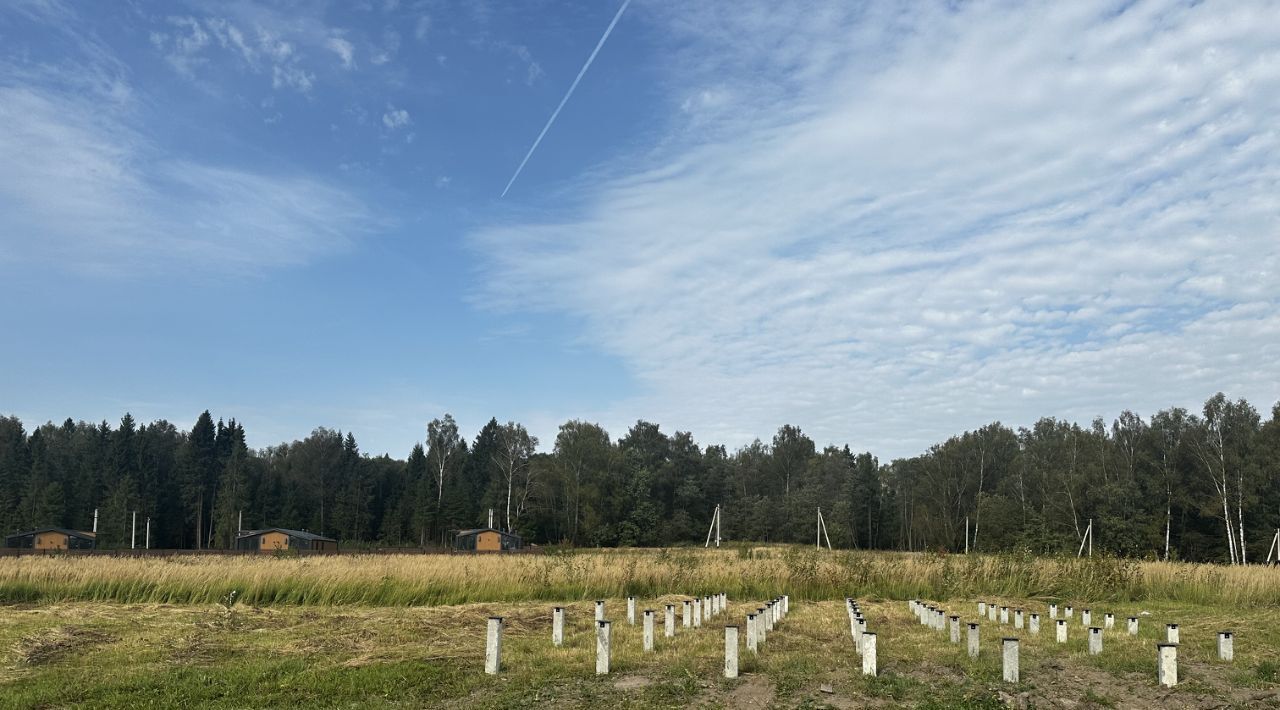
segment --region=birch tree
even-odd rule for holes
[[[497,452],[493,455],[493,461],[506,484],[505,523],[505,530],[509,532],[513,530],[513,496],[517,495],[515,488],[516,483],[520,482],[523,489],[518,495],[517,504],[524,499],[532,482],[529,470],[530,459],[536,449],[538,442],[537,438],[530,436],[524,426],[510,420],[506,425],[499,427]]]
[[[443,499],[443,492],[447,475],[461,448],[461,440],[456,422],[451,415],[446,413],[443,419],[433,419],[428,425],[428,447],[427,456],[436,488],[436,501],[433,521],[437,526],[440,522]]]
[[[1174,408],[1156,414],[1152,418],[1150,432],[1163,484],[1165,495],[1164,545],[1163,560],[1168,561],[1170,557],[1170,546],[1172,515],[1173,485],[1178,475],[1178,459],[1186,438],[1189,421],[1186,409]]]
[[[1244,502],[1247,494],[1246,471],[1250,466],[1249,451],[1259,426],[1258,414],[1249,403],[1242,399],[1232,402],[1220,392],[1206,402],[1203,409],[1204,420],[1194,441],[1197,457],[1212,484],[1222,508],[1229,559],[1234,564],[1247,564],[1244,512]],[[1233,501],[1236,507],[1234,518],[1231,509]]]

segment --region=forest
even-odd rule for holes
[[[561,425],[554,441],[542,446],[520,423],[491,420],[469,441],[449,414],[432,421],[404,460],[362,454],[354,434],[319,427],[302,440],[253,451],[246,443],[244,427],[234,419],[217,420],[206,410],[187,431],[163,420],[141,425],[126,413],[117,425],[68,420],[27,429],[16,417],[0,417],[0,529],[7,533],[50,525],[88,530],[99,509],[99,548],[129,547],[132,515],[150,521],[152,548],[228,548],[240,526],[301,528],[337,537],[345,547],[431,547],[449,544],[451,531],[484,525],[492,508],[496,526],[519,533],[530,543],[575,546],[661,546],[704,543],[714,506],[722,505],[722,536],[729,541],[815,543],[817,509],[821,507],[832,545],[844,548],[957,551],[973,550],[1075,555],[1092,520],[1094,552],[1149,558],[1244,563],[1264,561],[1280,518],[1280,404],[1265,422],[1251,403],[1217,394],[1208,399],[1199,413],[1172,407],[1145,418],[1127,410],[1109,424],[1100,418],[1085,425],[1048,417],[1016,430],[997,422],[952,437],[911,458],[881,462],[873,453],[817,444],[797,427],[785,424],[769,439],[734,450],[697,443],[690,432],[665,433],[655,423],[639,421],[617,439],[597,424],[574,420]]]

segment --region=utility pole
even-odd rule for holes
[[[824,519],[820,507],[817,509],[817,549],[821,549],[821,548],[824,537],[829,551],[832,549]]]
[[[131,536],[131,549],[136,549],[136,526],[137,510],[132,511]]]
[[[95,507],[94,511],[92,532],[96,534],[98,531],[98,525],[99,509]]]
[[[146,518],[145,533],[145,549],[150,549],[150,534],[151,520],[149,516]]]
[[[1082,537],[1081,544],[1077,554],[1078,558],[1083,556],[1087,545],[1088,555],[1090,558],[1092,555],[1092,525],[1093,521],[1090,518],[1084,534]]]
[[[703,548],[709,547],[713,534],[717,548],[720,548],[721,538],[720,518],[721,510],[721,506],[717,504],[713,513],[713,517],[708,532],[707,538]]]

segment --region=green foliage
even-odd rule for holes
[[[1280,665],[1273,661],[1260,661],[1254,669],[1254,674],[1258,680],[1264,683],[1272,684],[1280,682]]]
[[[511,527],[535,544],[657,547],[703,541],[714,508],[721,504],[724,541],[813,543],[816,508],[822,508],[832,543],[841,548],[949,552],[974,551],[1001,554],[1010,572],[1025,566],[1025,555],[1075,556],[1091,520],[1094,557],[1230,561],[1225,521],[1232,521],[1231,546],[1243,536],[1249,561],[1263,557],[1280,519],[1280,407],[1264,423],[1250,403],[1218,394],[1207,401],[1200,416],[1174,407],[1146,419],[1126,410],[1109,426],[1100,419],[1084,425],[1047,417],[1017,431],[996,422],[945,440],[918,456],[883,464],[871,454],[834,446],[819,450],[800,428],[784,424],[766,443],[758,440],[731,453],[721,446],[699,446],[689,432],[664,433],[657,423],[638,421],[617,441],[597,424],[575,420],[562,424],[550,453],[536,453],[536,441],[520,423],[489,421],[468,445],[449,414],[432,421],[405,461],[362,454],[353,434],[318,428],[302,440],[251,452],[242,425],[202,412],[187,434],[164,421],[139,426],[127,413],[117,426],[69,421],[27,432],[15,417],[0,417],[0,525],[6,532],[48,525],[87,529],[100,509],[100,547],[127,546],[133,511],[138,511],[140,528],[151,517],[153,547],[231,547],[243,516],[245,527],[287,526],[333,535],[353,549],[365,545],[448,545],[451,530],[484,525],[492,508],[499,527]],[[1130,582],[1125,568],[1105,562],[1084,569],[1080,587],[1119,588]],[[919,592],[960,592],[975,572],[955,561]],[[1013,588],[1046,587],[1043,583],[1008,581]]]

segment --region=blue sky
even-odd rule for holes
[[[599,420],[617,437],[639,417],[735,446],[794,422],[817,439],[897,457],[993,419],[1020,426],[1044,414],[1080,419],[1199,403],[1219,389],[1266,409],[1280,396],[1280,132],[1280,9],[1273,2],[809,3],[634,1],[506,198],[499,194],[621,4],[612,2],[82,2],[5,0],[0,7],[0,319],[0,409],[27,420],[167,418],[186,428],[202,409],[243,421],[256,447],[299,438],[318,425],[353,431],[366,451],[404,456],[432,418],[451,411],[470,435],[491,416],[522,421],[547,444],[567,418]]]

